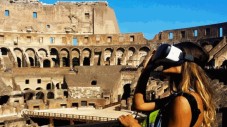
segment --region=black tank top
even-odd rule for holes
[[[192,119],[190,125],[190,127],[193,127],[197,120],[199,116],[200,112],[199,108],[198,110],[198,105],[196,99],[191,95],[187,93],[179,92],[181,93],[175,93],[177,94],[170,95],[169,100],[170,101],[166,103],[165,106],[163,106],[160,110],[159,114],[155,123],[155,127],[157,127],[158,121],[159,120],[161,119],[161,127],[167,127],[168,125],[169,117],[171,117],[172,116],[171,111],[171,106],[175,97],[180,96],[184,96],[188,101],[190,105],[192,114]]]

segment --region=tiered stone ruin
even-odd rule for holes
[[[182,29],[168,30],[159,33],[151,40],[147,40],[142,33],[120,33],[116,18],[114,12],[105,1],[81,2],[58,2],[52,5],[41,3],[37,0],[0,0],[0,81],[1,94],[0,103],[0,115],[19,114],[23,109],[36,110],[60,108],[82,107],[91,106],[100,109],[112,104],[121,102],[122,108],[126,108],[130,109],[131,104],[130,97],[133,93],[134,89],[144,61],[150,56],[159,44],[164,43],[176,43],[184,41],[190,41],[198,43],[206,48],[210,54],[210,62],[205,67],[210,71],[226,69],[227,52],[226,47],[227,23],[223,23]],[[168,86],[163,82],[158,79],[152,79],[148,82],[148,93],[155,92],[155,97],[161,97],[168,90]],[[214,87],[225,98],[227,96],[222,94],[227,90],[226,85],[219,85],[226,83],[226,79],[215,80]],[[15,118],[6,118],[12,122],[2,120],[2,124],[25,126],[26,120]],[[226,99],[218,99],[218,106],[227,106]],[[211,75],[212,80],[219,78]]]

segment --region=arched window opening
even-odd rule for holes
[[[69,58],[65,57],[62,57],[63,63],[63,67],[69,67]]]
[[[8,53],[8,49],[6,48],[1,48],[1,50],[0,50],[2,54],[3,55],[7,55]]]
[[[68,91],[64,91],[64,95],[67,99],[68,97]]]
[[[75,57],[74,57],[72,61],[73,63],[73,67],[76,66],[80,66],[80,62],[79,58]]]
[[[47,95],[47,99],[54,99],[54,93],[52,92],[48,92]]]
[[[84,66],[90,66],[90,58],[89,57],[85,57],[83,63]]]
[[[61,84],[61,89],[68,89],[68,87],[66,83],[62,83],[64,84]]]
[[[43,67],[51,67],[50,61],[46,59],[46,60],[43,61]]]
[[[58,82],[56,85],[57,90],[58,89],[60,89],[60,86]]]
[[[130,85],[132,84],[126,84],[125,86],[124,84],[123,91],[124,91],[122,96],[122,100],[126,100],[126,102],[128,97],[129,99],[131,91]]]
[[[42,88],[41,87],[37,87],[36,90],[42,90]]]
[[[121,58],[118,58],[117,61],[117,65],[121,65]]]
[[[24,100],[32,100],[34,95],[34,93],[32,92],[28,92],[24,94]]]
[[[93,80],[91,83],[91,85],[97,85],[97,80]]]
[[[6,104],[8,102],[9,98],[9,96],[5,95],[3,96],[1,96],[0,99],[0,105]]]
[[[22,67],[22,62],[20,58],[18,56],[17,59],[18,67]]]
[[[34,60],[31,56],[30,58],[29,56],[30,66],[34,66]]]
[[[54,89],[54,85],[52,83],[48,83],[46,87],[47,91],[48,90]]]
[[[42,92],[38,92],[36,95],[36,99],[44,99],[44,93]]]

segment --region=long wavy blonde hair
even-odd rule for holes
[[[185,54],[189,54],[192,55],[195,59],[196,60],[192,62],[188,61],[185,62],[181,65],[182,69],[181,75],[181,79],[179,82],[180,85],[178,85],[177,91],[187,92],[188,90],[192,88],[197,93],[198,93],[201,98],[203,102],[204,111],[203,114],[204,117],[203,122],[203,126],[206,127],[211,127],[213,124],[215,120],[216,116],[215,105],[213,99],[213,93],[211,88],[210,87],[210,82],[209,77],[208,77],[203,69],[204,65],[207,63],[209,56],[207,52],[201,47],[196,44],[192,43],[182,43],[178,45],[182,50],[183,50]]]
[[[211,89],[209,85],[209,77],[207,76],[202,68],[196,64],[191,62],[185,62],[182,66],[182,75],[183,77],[180,85],[179,86],[178,91],[180,88],[180,90],[185,92],[192,88],[194,89],[196,93],[198,93],[201,98],[203,102],[204,111],[203,114],[204,115],[203,126],[208,127],[212,126],[213,122],[214,124],[216,114],[214,101],[213,100],[213,94]]]

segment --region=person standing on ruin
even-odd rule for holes
[[[157,117],[154,124],[154,127],[211,127],[215,120],[216,113],[215,109],[215,105],[213,99],[212,91],[209,86],[209,78],[206,74],[203,69],[209,58],[208,53],[201,47],[194,43],[190,42],[183,42],[174,45],[170,45],[166,44],[160,45],[155,53],[149,61],[147,65],[142,72],[138,81],[134,97],[135,108],[140,111],[153,111],[159,109],[162,114],[162,118]],[[146,86],[150,73],[154,69],[154,65],[162,65],[163,69],[162,73],[169,77],[169,82],[170,96],[163,99],[154,100],[153,102],[146,102],[145,98]],[[123,115],[119,117],[119,121],[126,127],[139,127],[142,125],[130,115],[125,116]],[[184,95],[190,96],[191,99],[187,99],[189,98]]]

